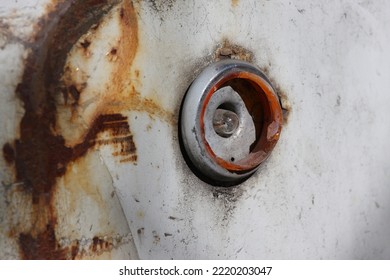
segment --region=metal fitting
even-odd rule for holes
[[[181,118],[181,137],[185,152],[196,169],[211,182],[228,185],[236,183],[253,174],[264,160],[269,156],[279,138],[283,122],[282,112],[278,97],[266,76],[256,67],[246,62],[238,60],[227,59],[213,63],[204,69],[191,85],[188,90],[182,105]]]

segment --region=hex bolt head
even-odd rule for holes
[[[240,182],[255,172],[263,161],[268,157],[279,139],[282,126],[282,112],[278,97],[270,82],[260,70],[251,64],[240,60],[226,59],[211,64],[203,70],[190,86],[183,101],[180,119],[180,134],[183,150],[196,174],[207,182],[217,185],[233,185]]]

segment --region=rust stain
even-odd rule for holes
[[[131,69],[133,59],[138,50],[138,37],[136,16],[125,12],[127,10],[134,10],[131,2],[125,1],[122,8],[118,12],[118,18],[113,18],[120,23],[122,27],[121,36],[116,39],[112,39],[110,46],[105,52],[105,57],[109,64],[103,64],[99,66],[107,66],[107,73],[110,77],[109,81],[101,88],[96,88],[90,81],[90,77],[85,73],[83,68],[76,65],[72,65],[72,62],[67,62],[62,81],[62,86],[64,93],[64,103],[72,106],[66,109],[61,108],[61,123],[57,124],[57,128],[64,137],[67,146],[73,146],[82,140],[88,132],[87,130],[98,116],[102,114],[113,114],[132,111],[145,112],[152,118],[156,117],[169,123],[176,124],[176,122],[174,114],[165,110],[154,99],[143,98],[140,92],[136,88],[140,81],[140,71],[136,69]],[[85,34],[80,40],[80,44],[87,40],[93,46],[95,37],[100,38],[99,28]],[[85,51],[81,48],[75,48],[70,51],[86,65],[91,62],[85,59]],[[67,127],[77,125],[78,133],[72,133],[67,132]],[[130,161],[134,161],[135,157],[128,157]],[[67,115],[71,115],[70,119],[66,121]],[[126,162],[127,160],[121,158],[120,162]],[[71,110],[70,114],[66,113],[66,110]]]
[[[233,8],[237,7],[238,3],[239,5],[239,0],[231,0],[231,4]]]
[[[88,48],[91,44],[91,42],[87,39],[86,39],[80,43],[80,46],[85,50],[89,49]]]
[[[71,258],[72,260],[76,259],[77,255],[78,257],[79,251],[79,241],[75,241],[77,242],[75,244],[71,246]]]
[[[87,38],[86,38],[80,42],[78,46],[78,47],[82,49],[84,56],[87,58],[91,57],[92,54],[90,48],[92,41]],[[96,30],[95,28],[94,30]]]
[[[10,145],[12,144],[6,143],[3,147],[3,156],[6,161],[8,164],[12,164],[15,160],[15,155],[14,148]]]
[[[117,52],[117,48],[113,47],[115,48],[113,48],[105,55],[107,56],[109,61],[112,62],[116,62],[118,59]]]
[[[70,105],[72,110],[73,112],[79,101],[81,93],[87,86],[87,82],[81,81],[83,82],[74,81],[68,74],[70,71],[68,66],[66,66],[64,72],[62,79],[64,80],[66,85],[62,86],[61,91],[64,101],[65,105]],[[83,76],[87,75],[84,73],[82,73]]]
[[[20,184],[21,190],[32,200],[25,205],[32,208],[26,211],[29,215],[19,217],[8,234],[18,240],[21,257],[27,259],[74,259],[79,253],[79,245],[61,246],[56,237],[57,214],[53,201],[55,194],[56,181],[66,173],[68,164],[84,156],[92,147],[100,145],[117,145],[116,155],[136,160],[136,150],[126,117],[113,110],[98,110],[82,140],[72,146],[66,145],[64,137],[56,130],[57,116],[57,96],[64,93],[63,73],[66,72],[65,66],[68,53],[83,34],[92,28],[97,28],[102,17],[108,13],[120,1],[85,0],[81,1],[63,1],[49,6],[48,14],[38,23],[39,31],[35,35],[31,44],[29,55],[25,63],[25,69],[22,79],[16,90],[17,96],[21,99],[25,112],[20,125],[20,138],[15,140],[13,144],[8,143],[3,148],[3,156],[9,164],[14,164],[16,171],[16,179]],[[113,91],[121,92],[126,71],[120,71],[130,66],[136,52],[138,43],[136,14],[130,1],[123,1],[120,16],[123,22],[121,38],[128,38],[117,48],[116,55],[127,58],[117,60],[117,67],[112,79]],[[73,84],[65,86],[66,99],[73,107],[79,102],[82,92],[87,85]],[[99,238],[94,238],[91,251],[109,250],[112,246]],[[113,137],[109,139],[101,139],[98,135],[109,131]],[[80,46],[87,51],[92,42],[83,41]],[[30,228],[17,227],[26,223],[31,224]],[[130,31],[132,36],[128,37]]]
[[[101,238],[95,236],[93,239],[93,244],[92,242],[91,248],[92,252],[96,252],[109,251],[113,246],[112,242],[104,240],[105,239]]]
[[[44,256],[44,259],[67,259],[68,249],[66,248],[59,248],[56,238],[54,228],[52,223],[48,223],[45,230],[41,231],[35,237],[30,234],[21,233],[19,236],[19,243],[23,251],[23,257],[26,259],[40,259]]]
[[[238,45],[231,42],[227,39],[224,39],[220,45],[216,49],[214,53],[214,60],[217,61],[228,58],[235,59],[243,60],[252,63],[254,57],[253,52],[243,47]],[[270,69],[271,63],[269,65],[260,69],[267,77],[270,81],[275,91],[279,98],[282,110],[283,116],[283,122],[285,126],[288,122],[288,120],[292,109],[289,101],[287,96],[274,78],[272,77]],[[239,3],[239,0],[232,0],[232,6],[236,7]]]
[[[220,45],[216,49],[214,53],[214,60],[217,61],[228,58],[235,59],[243,60],[252,63],[254,57],[253,52],[243,47],[238,45],[231,42],[227,39],[224,39]],[[288,100],[287,96],[277,82],[272,76],[270,72],[270,68],[271,64],[269,62],[269,66],[263,67],[261,69],[270,81],[275,91],[279,98],[282,110],[283,116],[283,122],[285,126],[288,122],[289,116],[291,112],[291,106]],[[239,0],[232,0],[232,4],[238,5]]]
[[[285,127],[288,123],[289,118],[292,111],[292,107],[289,100],[287,95],[280,85],[276,81],[272,74],[270,69],[271,65],[269,62],[268,66],[262,67],[261,70],[267,77],[271,83],[275,91],[279,98],[280,104],[282,109],[283,119],[283,123]]]
[[[79,248],[78,254],[76,255],[75,259],[88,258],[92,257],[95,259],[106,259],[110,258],[110,254],[113,249],[117,248],[121,245],[129,243],[130,239],[128,237],[124,236],[109,237],[105,236],[94,236],[91,242],[89,242],[86,248]]]
[[[224,39],[221,44],[217,48],[214,53],[214,60],[218,61],[222,59],[226,59],[227,58],[245,60],[243,61],[252,62],[253,60],[253,53],[250,51],[240,46],[233,43],[226,39]]]
[[[129,243],[130,239],[126,236],[95,236],[90,239],[85,239],[69,241],[69,240],[62,241],[62,243],[66,243],[66,245],[61,245],[64,247],[69,248],[70,253],[66,255],[72,260],[83,259],[105,259],[110,258],[110,254],[112,250],[117,248],[122,245]]]
[[[76,159],[85,155],[85,154],[91,147],[98,146],[110,145],[114,146],[113,156],[120,156],[124,160],[130,159],[136,160],[136,147],[131,134],[129,125],[126,117],[125,117],[120,114],[111,114],[109,115],[100,115],[94,122],[90,128],[82,143],[80,143],[73,147],[73,159]],[[110,132],[110,137],[106,139],[99,137],[99,134],[103,134],[106,130]]]
[[[135,16],[130,17],[121,15],[121,19],[124,23],[123,38],[119,47],[115,48],[115,54],[119,59],[116,64],[115,75],[112,76],[112,81],[107,89],[110,93],[104,101],[104,108],[101,109],[108,113],[132,110],[133,111],[147,112],[151,116],[155,116],[170,123],[174,122],[174,117],[173,113],[168,112],[153,100],[142,97],[140,93],[136,89],[133,83],[129,82],[129,66],[133,60],[138,47],[138,34],[134,30],[133,26],[137,26],[137,21],[135,20]],[[139,81],[139,70],[134,70],[134,79]],[[132,37],[137,38],[136,40],[127,40]]]

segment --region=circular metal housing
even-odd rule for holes
[[[278,97],[266,76],[256,67],[246,62],[238,60],[227,59],[213,63],[204,69],[191,85],[182,104],[180,129],[182,141],[186,153],[194,168],[210,181],[219,184],[233,184],[242,180],[256,171],[261,163],[268,157],[279,138],[283,120],[282,113]]]

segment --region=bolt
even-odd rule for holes
[[[220,136],[226,138],[230,137],[237,129],[239,125],[239,118],[235,112],[229,110],[221,109],[217,109],[215,112],[213,120],[213,126],[216,133]]]

